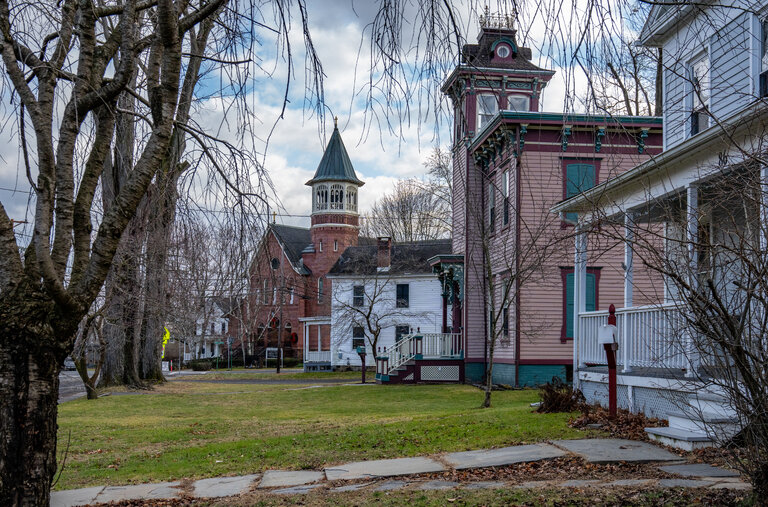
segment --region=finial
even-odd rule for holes
[[[273,211],[273,224],[277,223],[276,222],[276,211]]]
[[[334,128],[338,128],[338,118],[336,115],[334,118]]]

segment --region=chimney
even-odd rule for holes
[[[390,266],[391,262],[391,237],[377,237],[377,267],[379,271],[383,270],[387,270]]]

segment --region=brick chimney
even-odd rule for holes
[[[389,269],[391,262],[391,237],[377,237],[377,266],[378,270]]]

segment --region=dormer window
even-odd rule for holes
[[[486,94],[477,94],[477,122],[476,131],[479,132],[498,112],[498,101],[495,94],[484,93]]]
[[[496,49],[496,55],[500,58],[508,58],[511,52],[510,48],[506,45],[504,44],[499,44]]]
[[[525,112],[530,111],[530,97],[523,95],[510,95],[507,99],[508,104],[507,107],[508,110],[519,112]]]

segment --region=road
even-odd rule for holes
[[[86,395],[85,388],[81,379],[76,371],[61,371],[59,378],[60,383],[59,390],[59,403],[73,400]]]

